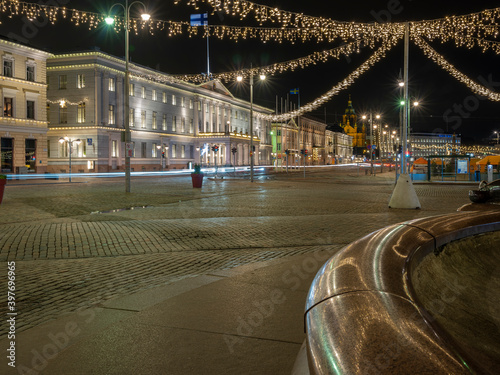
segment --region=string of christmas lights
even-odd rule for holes
[[[326,40],[330,42],[337,39],[341,39],[345,42],[351,39],[379,40],[388,38],[392,35],[399,34],[404,25],[400,23],[368,23],[346,22],[335,21],[327,18],[308,16],[301,13],[296,13],[282,10],[244,0],[186,0],[186,5],[193,6],[197,11],[199,8],[199,3],[205,3],[213,8],[212,15],[216,12],[223,12],[232,16],[239,16],[240,20],[244,20],[252,13],[255,19],[261,26],[266,23],[279,24],[279,27],[273,32],[279,32],[284,29],[287,34],[291,30],[295,30],[299,33],[310,30],[314,30],[313,36],[320,41]],[[179,4],[182,0],[176,0],[173,4]],[[224,30],[228,31],[228,26],[221,26]],[[294,36],[290,41],[295,40]]]
[[[189,75],[174,75],[173,77],[180,80],[198,83],[204,82],[208,79],[217,79],[226,82],[234,82],[238,76],[247,78],[252,74],[256,76],[263,74],[267,76],[270,75],[280,74],[289,71],[294,71],[297,69],[303,69],[311,65],[315,65],[318,63],[325,63],[330,59],[335,59],[339,60],[342,56],[348,56],[354,53],[359,53],[362,48],[367,47],[371,47],[371,45],[361,40],[349,43],[336,48],[312,53],[306,56],[291,60],[266,66],[232,72],[226,72],[213,74],[209,77],[201,74]]]
[[[402,33],[398,38],[394,38],[388,43],[380,47],[372,56],[353,72],[326,93],[320,97],[298,109],[290,112],[279,115],[265,115],[258,113],[255,116],[272,122],[285,122],[293,118],[301,116],[306,113],[314,111],[340,92],[346,89],[350,86],[363,74],[379,61],[385,57],[387,52],[394,47],[403,36]]]
[[[477,42],[471,43],[474,40],[478,41],[490,38],[497,38],[499,33],[500,7],[470,14],[458,16],[452,16],[439,19],[418,21],[411,24],[413,34],[417,34],[431,41],[438,39],[444,42],[454,40],[457,45],[471,47]]]
[[[423,51],[426,56],[434,61],[456,79],[460,82],[464,84],[475,93],[485,97],[492,101],[500,101],[500,94],[494,92],[488,88],[479,84],[459,71],[442,56],[438,53],[427,43],[420,37],[416,35],[412,35],[411,38],[419,48]]]
[[[56,101],[47,99],[47,103],[53,104],[57,104],[61,106],[61,107],[65,107],[69,105],[76,106],[77,106],[89,100],[87,99],[85,99],[81,101],[77,102],[72,102],[67,100],[67,99],[61,98],[63,99],[55,100]]]

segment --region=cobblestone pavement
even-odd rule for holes
[[[453,185],[417,185],[416,190],[422,205],[422,210],[391,210],[387,206],[393,187],[394,176],[376,177],[322,170],[309,174],[306,180],[295,174],[251,182],[239,179],[213,180],[206,179],[202,191],[192,189],[188,177],[162,177],[133,179],[132,193],[125,195],[122,182],[114,180],[89,180],[78,183],[13,183],[8,185],[0,211],[0,285],[6,285],[7,261],[16,260],[16,304],[21,315],[16,328],[21,331],[75,310],[79,307],[88,306],[119,296],[173,282],[178,280],[247,264],[325,249],[338,249],[362,236],[387,225],[411,219],[451,212],[468,201],[467,192],[471,186]],[[1,304],[0,313],[5,316],[7,305]],[[7,330],[2,326],[0,339]]]

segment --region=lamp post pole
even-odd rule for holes
[[[129,29],[130,9],[135,4],[141,4],[146,10],[146,6],[140,1],[133,1],[130,5],[128,0],[125,0],[125,5],[120,3],[116,3],[111,6],[110,11],[116,6],[121,6],[124,11],[125,50],[125,72],[124,103],[124,119],[125,141],[125,191],[128,193],[131,189],[131,181],[130,177],[131,173],[130,153],[131,143],[131,137],[129,117],[130,113],[130,100],[129,95],[130,83],[129,60]],[[144,12],[141,16],[144,21],[149,20],[150,15]],[[114,19],[109,16],[105,20],[107,24],[114,24]]]
[[[69,138],[70,137],[63,137],[65,138],[60,138],[59,141],[61,143],[68,142],[69,156],[69,181],[71,184],[72,180],[72,160],[73,142],[77,143],[75,144],[80,144],[82,140],[78,139],[74,140]]]
[[[253,75],[252,66],[251,64],[250,75],[250,181],[253,182],[254,180],[254,160],[253,139]]]

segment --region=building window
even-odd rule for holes
[[[59,109],[59,122],[62,124],[66,124],[67,122],[67,106],[60,106]]]
[[[163,92],[162,95],[162,101],[163,103],[167,103],[167,97],[166,92]]]
[[[130,108],[129,111],[129,126],[132,127],[134,126],[135,122],[135,110],[134,108]]]
[[[154,143],[152,145],[152,157],[155,158],[156,158],[158,154],[156,153],[158,152],[157,145],[158,144]]]
[[[146,97],[146,91],[145,87],[141,87],[141,96],[144,100]]]
[[[113,91],[113,93],[116,89],[115,83],[115,79],[114,77],[110,77],[109,80],[109,85],[108,87],[109,91]]]
[[[81,89],[85,87],[85,76],[82,74],[78,74],[77,77],[77,88]]]
[[[167,115],[165,114],[163,114],[162,123],[162,128],[164,131],[167,130]]]
[[[172,95],[172,105],[174,105],[175,107],[176,103],[176,96],[174,95]]]
[[[80,103],[78,104],[77,113],[77,123],[84,123],[85,121],[85,103]]]
[[[13,117],[13,98],[9,97],[4,97],[4,117]]]
[[[157,92],[154,88],[152,91],[152,99],[153,101],[157,101]]]
[[[185,158],[185,145],[182,145],[181,148],[181,158]]]
[[[193,133],[194,131],[194,124],[193,119],[190,119],[189,132],[189,133]]]
[[[47,103],[46,108],[46,110],[47,122],[50,123],[50,103]]]
[[[146,112],[147,111],[143,110],[141,112],[141,128],[146,128]]]
[[[172,144],[172,156],[171,154],[172,158],[178,157],[177,156],[177,146],[176,144]]]
[[[234,118],[237,119],[238,119],[238,111],[235,111],[235,115]]]
[[[152,129],[157,129],[157,112],[153,112],[152,115]]]
[[[59,78],[59,89],[66,89],[67,87],[67,75],[60,75]]]
[[[176,131],[177,123],[177,117],[175,116],[173,116],[172,123],[172,131],[174,132]]]
[[[115,123],[115,106],[113,105],[109,105],[108,114],[108,121],[109,125],[114,125]]]
[[[35,82],[35,66],[36,65],[30,64],[26,66],[26,80],[28,81]]]
[[[129,86],[129,96],[134,96],[135,85],[132,83],[130,83]]]
[[[112,140],[112,155],[110,156],[114,157],[118,157],[117,148],[117,142],[116,140]]]
[[[183,97],[181,97],[181,107],[185,107],[185,98]]]
[[[141,142],[141,158],[146,158],[147,156],[147,143],[145,142]]]
[[[4,59],[3,62],[3,75],[7,77],[13,77],[13,60],[9,58],[10,59]]]
[[[205,112],[208,113],[209,113],[209,107],[208,103],[205,103]]]
[[[201,102],[200,101],[196,102],[198,103],[198,111],[201,111]]]
[[[181,119],[181,132],[184,133],[185,131],[185,119],[183,116]]]
[[[27,103],[27,110],[26,115],[27,119],[35,119],[35,101],[28,100],[26,103]]]

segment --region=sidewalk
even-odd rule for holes
[[[322,171],[303,179],[300,175],[280,176],[252,184],[244,180],[205,181],[202,191],[193,191],[187,177],[133,179],[133,194],[126,195],[117,181],[93,181],[77,184],[8,187],[0,211],[0,243],[5,262],[16,260],[16,282],[18,286],[15,348],[17,369],[11,369],[4,360],[0,365],[2,373],[13,374],[224,374],[289,374],[304,338],[303,315],[306,293],[316,272],[329,257],[354,240],[387,225],[415,218],[452,212],[468,201],[467,186],[420,185],[415,187],[422,206],[422,210],[391,210],[387,206],[393,187],[392,177],[353,176]],[[6,353],[11,343],[4,335],[0,347]],[[90,214],[127,207],[147,207],[139,209]],[[2,285],[6,285],[5,273],[6,265],[3,261]],[[51,237],[62,238],[61,242],[50,242]]]

